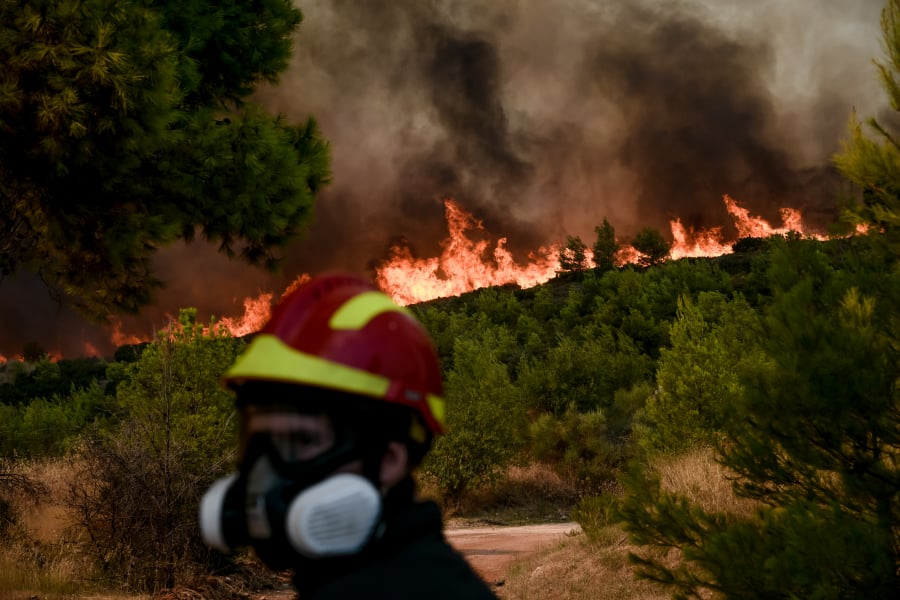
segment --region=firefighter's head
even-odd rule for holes
[[[431,339],[414,316],[364,280],[344,274],[317,277],[288,294],[276,307],[271,318],[223,378],[235,392],[240,421],[238,473],[220,485],[219,493],[208,492],[205,533],[209,545],[224,548],[250,543],[270,566],[281,567],[273,556],[284,555],[285,546],[306,556],[337,555],[358,551],[369,540],[391,494],[396,492],[428,450],[434,435],[444,432],[444,404],[440,367]],[[323,529],[327,523],[343,523],[344,533]],[[337,517],[354,514],[353,525]]]

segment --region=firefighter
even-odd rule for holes
[[[443,537],[441,509],[433,502],[417,500],[412,474],[431,447],[434,436],[445,432],[445,412],[440,367],[431,339],[414,316],[364,280],[347,274],[317,276],[287,295],[275,308],[271,318],[225,375],[223,382],[235,392],[239,421],[237,472],[213,484],[200,502],[200,525],[204,542],[223,552],[249,545],[266,565],[277,571],[291,569],[299,598],[495,598],[491,590]]]

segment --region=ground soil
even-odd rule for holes
[[[492,587],[498,587],[504,585],[506,574],[513,563],[543,549],[552,547],[567,536],[581,531],[578,523],[570,522],[517,526],[474,525],[466,522],[449,522],[445,530],[445,535],[451,545],[464,556],[478,574]],[[295,595],[288,580],[284,579],[272,589],[250,595],[250,600],[295,600]]]
[[[579,524],[572,522],[518,526],[507,527],[503,526],[448,526],[445,533],[448,540],[469,562],[478,573],[491,585],[502,585],[507,571],[514,562],[538,551],[552,546],[566,537],[580,531]]]

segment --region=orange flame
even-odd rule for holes
[[[807,231],[802,221],[802,216],[799,210],[791,208],[780,208],[783,227],[774,227],[761,217],[751,216],[749,210],[739,206],[733,198],[726,194],[722,196],[726,209],[733,219],[739,238],[752,237],[763,238],[795,232],[822,240],[826,239],[825,236]],[[673,259],[689,257],[712,257],[732,253],[731,242],[724,241],[720,227],[697,231],[685,228],[679,218],[669,222],[674,240],[670,254]]]
[[[723,242],[720,227],[707,230],[695,231],[691,228],[686,230],[679,218],[670,222],[671,231],[674,239],[670,255],[674,259],[689,257],[704,257],[719,256],[731,252],[731,245]]]
[[[398,303],[404,305],[430,300],[435,298],[454,296],[483,287],[515,283],[522,287],[532,287],[553,278],[558,270],[558,247],[541,248],[529,255],[530,265],[518,265],[505,247],[508,238],[500,238],[491,253],[493,260],[484,260],[489,245],[487,241],[473,241],[465,234],[473,230],[484,230],[482,222],[463,210],[453,200],[443,202],[450,236],[442,243],[443,251],[440,257],[423,259],[414,258],[408,247],[396,246],[392,248],[392,257],[387,263],[376,269],[377,284]]]
[[[268,321],[271,315],[274,294],[270,292],[264,292],[254,298],[249,296],[243,300],[244,312],[239,318],[225,317],[216,322],[217,327],[222,327],[228,330],[233,337],[241,337],[259,331]],[[308,282],[312,277],[307,273],[303,273],[294,279],[281,294],[279,298],[283,298],[303,283]]]
[[[112,331],[110,335],[110,340],[114,346],[119,347],[129,345],[138,344],[149,340],[142,339],[135,335],[123,333],[122,328],[123,326],[121,320],[114,320],[112,323]]]
[[[446,199],[444,205],[449,235],[442,243],[442,255],[432,258],[415,258],[407,246],[394,246],[391,258],[375,270],[378,286],[402,306],[443,297],[456,296],[479,288],[514,283],[524,288],[536,286],[555,277],[559,269],[559,245],[544,246],[529,254],[530,264],[519,265],[506,248],[507,238],[500,237],[492,249],[488,240],[474,241],[467,234],[474,231],[484,231],[483,223],[465,211],[454,200]],[[731,241],[724,240],[721,227],[698,230],[686,228],[678,218],[669,222],[674,240],[670,254],[671,259],[718,256],[732,252]],[[767,237],[794,231],[810,237],[826,238],[806,231],[799,210],[787,208],[781,209],[783,227],[774,227],[761,217],[753,216],[727,194],[722,197],[727,211],[733,218],[739,237]],[[248,297],[243,301],[244,311],[240,317],[223,317],[216,325],[226,329],[237,338],[260,330],[270,317],[274,294],[266,291],[255,297]],[[113,322],[112,342],[118,346],[146,341],[134,335],[123,334],[121,321]],[[617,256],[619,266],[637,262],[641,254],[631,246],[623,243]],[[311,277],[304,272],[282,291],[281,298]],[[589,264],[592,256],[588,250],[587,257]]]
[[[280,298],[282,299],[293,291],[301,285],[310,281],[313,278],[308,273],[304,273],[299,276],[290,284],[286,288],[282,293]]]
[[[244,312],[241,316],[236,318],[226,317],[218,321],[217,325],[226,329],[235,337],[241,337],[257,331],[268,321],[271,311],[273,293],[263,293],[254,298],[250,297],[245,298],[243,302]]]
[[[787,208],[780,209],[784,226],[780,228],[774,228],[762,218],[750,216],[749,211],[737,205],[736,201],[726,194],[722,197],[727,210],[732,216],[738,231],[738,238],[751,237],[763,238],[778,234],[785,234],[792,231],[802,233],[804,232],[800,212],[795,209]]]

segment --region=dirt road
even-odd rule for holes
[[[463,554],[477,572],[490,584],[494,584],[503,579],[507,569],[516,560],[537,551],[555,544],[567,535],[580,531],[580,526],[573,522],[505,527],[484,526],[480,527],[459,528],[449,527],[445,532],[447,539],[459,552]]]

